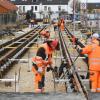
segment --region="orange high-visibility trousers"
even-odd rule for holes
[[[35,93],[39,93],[43,92],[44,83],[45,77],[44,78],[45,72],[44,71],[41,73],[37,72],[34,66],[33,65],[32,70],[34,74],[35,75],[33,81],[34,79],[34,87]]]
[[[35,88],[35,92],[38,93],[38,90],[40,94],[41,92],[44,92],[42,91],[44,87],[44,78],[45,78],[43,74],[37,73],[37,74],[35,74],[35,78],[34,78],[34,86],[35,86],[34,88]],[[39,90],[40,90],[40,91]]]
[[[91,88],[91,92],[100,92],[100,71],[90,71],[90,76]]]
[[[100,92],[100,72],[99,70],[98,81],[98,85],[97,92]]]

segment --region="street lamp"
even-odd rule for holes
[[[73,25],[74,23],[73,30],[73,35],[75,32],[75,12],[76,8],[75,10],[76,0],[73,0]]]
[[[43,13],[42,8],[42,3],[39,4],[39,8],[40,20],[41,18],[41,14]]]

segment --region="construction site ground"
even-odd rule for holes
[[[17,85],[15,89],[15,85],[14,81],[11,85],[12,86],[5,86],[5,84],[4,83],[0,83],[0,100],[41,100],[39,99],[48,100],[85,100],[85,99],[82,94],[78,93],[68,93],[66,94],[65,86],[63,82],[59,84],[56,84],[56,88],[54,88],[54,83],[53,78],[52,71],[48,72],[46,72],[45,91],[46,94],[34,94],[34,75],[32,71],[31,72],[32,64],[32,57],[34,57],[38,48],[38,46],[39,45],[35,44],[28,51],[21,59],[27,59],[28,61],[27,63],[19,62],[14,65],[7,74],[4,78],[14,78],[15,74],[16,71],[18,76],[19,74],[19,69],[20,71],[19,83],[18,81]],[[87,70],[87,65],[83,62],[81,58],[79,58],[75,63],[75,64],[77,67],[77,71],[80,71],[81,74],[86,76]],[[59,51],[58,52],[54,52],[53,57],[53,62],[53,66],[55,66],[59,67],[61,63],[61,59],[60,57],[61,55]],[[78,54],[76,50],[72,47],[71,46],[73,45],[68,44],[71,42],[67,39],[69,41],[66,41],[69,47],[69,51],[71,52],[72,56],[72,57],[76,57]],[[50,26],[47,30],[50,30],[51,36],[52,39],[56,37],[57,39],[57,33],[55,34],[53,27],[54,26]],[[96,99],[92,99],[94,98],[92,94],[90,94],[90,100],[99,100],[98,98]],[[27,29],[25,29],[23,34],[29,30],[32,30],[29,28]],[[9,39],[9,37],[6,37],[6,39],[2,41],[10,40]],[[55,59],[54,57],[57,57],[59,58],[60,59]],[[37,43],[41,42],[41,40],[40,39]],[[19,36],[17,32],[16,37]],[[73,58],[73,62],[74,60],[76,58]],[[65,38],[68,38],[65,36],[64,34]],[[97,93],[95,96],[98,95]],[[15,93],[16,92],[18,93]]]
[[[16,91],[19,92],[34,92],[34,75],[32,71],[31,72],[32,62],[32,57],[34,57],[36,53],[38,47],[36,46],[38,45],[33,45],[32,48],[31,47],[28,51],[21,59],[28,59],[29,62],[27,63],[23,63],[19,62],[12,67],[5,77],[6,78],[14,78],[15,73],[16,71],[18,76],[19,72],[20,67],[21,68],[20,72],[20,76],[19,83],[17,83],[17,86]],[[51,72],[46,72],[46,79],[45,86],[46,84],[45,88],[45,92],[53,92],[55,91],[54,88],[52,72],[50,71]],[[4,83],[0,83],[0,92],[15,92],[15,82],[14,84],[13,82],[11,87],[7,86],[9,87],[5,87]],[[63,92],[64,94],[65,90],[65,86],[64,88],[63,83],[59,84],[61,85],[58,84],[56,88],[57,89],[56,91],[61,93]],[[51,32],[51,38],[54,38],[55,37],[55,33],[54,32],[53,27],[50,27],[49,29]],[[54,64],[53,66],[55,66],[55,60],[56,59],[53,60]],[[28,32],[26,31],[31,29],[25,29],[25,32]],[[59,64],[61,63],[57,63],[57,66],[61,65]],[[60,60],[58,59],[57,59],[56,61],[56,62],[60,62],[58,61],[57,60]],[[41,40],[37,41],[40,42],[41,42]]]

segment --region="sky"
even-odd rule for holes
[[[82,3],[88,3],[86,2],[91,3],[100,3],[100,0],[78,0]],[[70,9],[71,2],[72,4],[73,0],[70,0],[68,6],[70,10],[71,14],[72,12],[71,13],[72,9],[71,7]]]
[[[100,0],[78,0],[81,2],[85,2],[94,3],[95,2],[96,3],[100,3]],[[69,0],[72,2],[74,0]]]
[[[80,0],[81,2],[85,2],[94,3],[95,2],[96,3],[100,3],[100,0]]]

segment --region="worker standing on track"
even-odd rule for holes
[[[89,77],[91,88],[91,92],[100,92],[100,34],[95,33],[95,34],[92,35],[91,44],[88,45],[80,50],[80,53],[83,54],[88,54],[89,62],[89,70],[90,76]]]
[[[54,19],[52,23],[54,28],[54,31],[57,31],[58,27],[58,20],[56,19]]]
[[[64,25],[65,23],[63,18],[62,17],[58,23],[58,25],[61,31],[64,31],[65,27]]]
[[[47,43],[41,44],[41,45],[37,51],[37,53],[35,57],[33,57],[32,62],[33,65],[32,70],[35,76],[34,83],[35,87],[35,91],[36,93],[40,93],[44,92],[44,86],[45,76],[45,72],[46,66],[50,71],[50,69],[53,70],[53,68],[48,66],[49,65],[53,64],[52,63],[52,55],[53,51],[59,49],[59,44],[57,40],[54,40],[50,41],[45,42]]]
[[[30,19],[31,28],[34,27],[35,20],[34,19]]]

